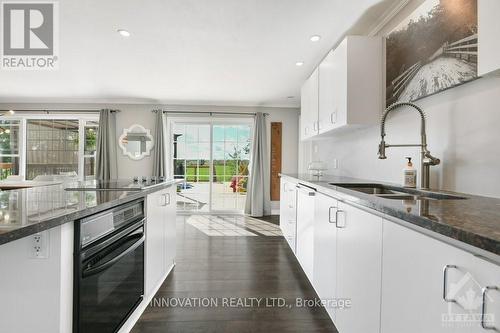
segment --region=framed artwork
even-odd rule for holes
[[[386,36],[386,106],[396,102],[407,101],[414,101],[470,81],[477,78],[478,30],[477,0],[427,0]]]

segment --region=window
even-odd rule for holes
[[[96,149],[97,139],[97,135],[98,121],[86,121],[84,128],[84,154],[83,159],[84,179],[93,179],[95,176]]]
[[[0,181],[11,175],[18,175],[20,170],[20,159],[19,142],[20,124],[19,120],[1,120],[0,123]]]
[[[35,120],[27,120],[27,139],[26,162],[26,179],[30,180],[40,175],[78,174],[79,128],[79,124],[78,120],[56,120],[39,119]]]
[[[251,122],[243,119],[229,120],[208,119],[205,124],[200,118],[195,122],[172,119],[172,164],[175,178],[182,178],[186,181],[179,186],[178,209],[185,211],[203,211],[240,212],[244,210],[248,180],[248,168],[250,160],[251,138]]]
[[[12,119],[0,120],[0,179],[4,179],[10,175],[25,175],[25,179],[31,180],[40,175],[69,175],[77,176],[81,179],[92,179],[95,175],[95,157],[98,121],[98,116],[82,116],[70,115],[66,116],[38,115],[16,115]]]

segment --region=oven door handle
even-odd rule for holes
[[[96,266],[92,266],[82,271],[82,277],[84,278],[96,274],[105,270],[114,264],[128,254],[136,249],[143,243],[144,243],[145,238],[145,234],[142,237],[123,252],[117,256],[112,259],[101,265]]]

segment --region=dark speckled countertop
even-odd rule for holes
[[[147,195],[175,184],[179,180],[169,180],[153,187],[137,191],[66,191],[67,184],[61,184],[0,192],[0,245],[11,241],[16,240],[59,225],[79,219],[133,200],[141,198]]]
[[[329,183],[367,183],[386,184],[392,186],[396,185],[347,177],[329,176],[324,176],[318,180],[307,175],[287,174],[282,174],[281,177],[288,177],[297,182],[313,187],[319,192],[332,195],[346,202],[372,209],[384,214],[388,215],[439,234],[500,256],[500,199],[443,191],[435,191],[437,192],[456,195],[468,198],[463,200],[433,200],[415,201],[411,204],[405,203],[401,200],[386,199],[333,185]]]

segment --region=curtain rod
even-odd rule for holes
[[[99,113],[101,109],[54,109],[50,110],[46,109],[12,109],[8,110],[0,110],[0,113],[9,113],[14,114],[18,112],[35,113],[44,113],[48,114],[53,113],[75,113],[79,112],[94,113]],[[118,113],[122,111],[118,110],[111,110],[111,112],[115,112]]]
[[[200,111],[189,111],[183,112],[185,111],[178,111],[158,110],[152,110],[152,112],[157,113],[155,112],[161,111],[165,114],[171,113],[172,114],[206,114],[210,115],[210,116],[215,114],[226,115],[249,115],[254,116],[257,114],[255,113],[235,112],[212,112],[206,111],[208,112]],[[270,114],[268,113],[263,113],[264,116],[268,116]]]

